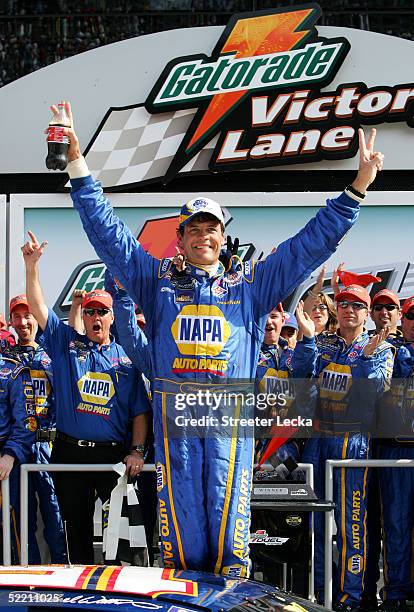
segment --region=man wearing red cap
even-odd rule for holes
[[[377,584],[380,578],[379,564],[381,552],[381,540],[382,536],[381,517],[378,511],[380,504],[379,479],[379,470],[375,469],[371,472],[368,488],[368,498],[367,525],[369,537],[369,544],[364,583],[363,606],[366,610],[375,610],[377,606]],[[404,342],[403,333],[397,328],[401,315],[400,301],[396,293],[388,289],[381,289],[372,298],[370,315],[375,324],[375,329],[369,332],[370,337],[380,332],[385,326],[389,329],[386,341],[398,349]],[[371,442],[372,458],[379,458],[378,439],[372,438]]]
[[[36,337],[38,330],[38,323],[29,309],[26,295],[21,294],[11,298],[9,306],[10,320],[18,339],[17,345],[10,350],[8,354],[14,359],[28,368],[35,396],[35,411],[33,423],[36,439],[32,449],[31,462],[48,464],[50,460],[51,447],[50,443],[54,438],[56,426],[56,418],[53,391],[51,360],[43,347],[36,342]],[[52,563],[67,563],[66,547],[63,524],[57,500],[53,480],[49,472],[36,472],[29,475],[30,490],[29,505],[29,527],[35,534],[37,522],[38,500],[44,526],[44,534],[50,553]],[[40,563],[40,557],[37,550],[37,559],[32,553],[30,557],[33,563]]]
[[[408,610],[407,599],[411,599],[412,585],[411,570],[413,553],[411,535],[414,525],[414,474],[411,468],[402,469],[382,468],[379,473],[382,508],[383,529],[384,587],[381,591],[382,602],[380,609],[385,612],[404,612]],[[382,435],[379,446],[379,458],[384,459],[414,459],[414,439],[413,435],[414,411],[414,296],[406,299],[403,305],[401,323],[405,344],[399,348],[396,357],[391,392],[387,394],[382,409],[380,426]]]
[[[81,335],[61,321],[45,304],[39,280],[38,262],[47,243],[39,244],[33,233],[29,232],[30,239],[22,248],[26,269],[26,292],[30,308],[44,332],[44,345],[52,360],[56,410],[56,437],[52,453],[52,463],[117,463],[123,459],[131,476],[137,476],[144,462],[144,448],[147,426],[147,413],[150,409],[147,394],[140,374],[132,365],[121,346],[115,343],[110,335],[110,326],[113,321],[112,298],[107,292],[97,290],[86,294],[82,303],[82,316],[85,335]],[[90,564],[94,562],[93,539],[93,518],[96,492],[103,502],[107,501],[118,477],[115,473],[56,473],[55,482],[59,504],[66,527],[70,562]],[[132,422],[132,445],[128,454],[125,447],[130,419]]]
[[[394,346],[399,347],[404,341],[402,333],[398,328],[398,324],[401,316],[401,310],[400,301],[397,294],[388,289],[384,289],[377,292],[372,298],[371,311],[371,317],[375,324],[376,329],[375,333],[377,333],[386,326],[389,330],[387,341]]]
[[[314,374],[319,377],[319,394],[314,437],[307,442],[302,459],[315,465],[315,487],[318,497],[324,497],[324,476],[325,461],[329,459],[366,459],[370,457],[370,432],[373,426],[377,401],[391,377],[393,361],[392,346],[383,342],[388,333],[387,327],[370,339],[364,328],[369,313],[370,297],[366,288],[353,284],[335,295],[337,308],[339,328],[337,333],[322,332],[319,336],[315,356]],[[366,554],[366,499],[367,469],[343,469],[334,472],[334,500],[336,504],[335,517],[337,528],[337,542],[339,554],[339,564],[334,587],[334,610],[351,610],[359,607],[363,589]],[[323,593],[323,557],[323,518],[315,514],[315,592]]]

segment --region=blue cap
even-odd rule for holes
[[[291,327],[295,329],[295,330],[299,330],[299,329],[295,315],[293,313],[285,311],[285,316],[286,318],[283,327]]]

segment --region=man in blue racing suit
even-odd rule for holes
[[[240,405],[234,408],[232,430],[220,436],[191,437],[185,426],[172,434],[169,427],[178,411],[177,399],[185,396],[185,406],[189,405],[189,396],[217,383],[236,383],[235,379],[254,380],[265,324],[269,311],[335,251],[339,242],[357,219],[360,200],[382,166],[383,155],[373,152],[373,134],[367,147],[361,131],[360,168],[357,178],[347,191],[327,203],[300,233],[278,246],[277,251],[260,261],[245,261],[241,270],[227,272],[218,260],[224,240],[223,214],[218,203],[203,197],[194,198],[182,207],[177,238],[185,257],[185,269],[179,271],[169,258],[159,261],[144,251],[130,231],[114,213],[99,184],[94,182],[81,155],[77,138],[72,128],[64,129],[70,141],[68,171],[71,179],[73,204],[79,212],[85,230],[97,253],[144,312],[152,367],[154,429],[163,561],[166,567],[201,569],[233,576],[248,576],[250,566],[248,549],[253,448],[253,435],[244,438],[239,428]],[[197,398],[196,414],[201,417],[206,409]]]
[[[393,348],[384,341],[388,333],[387,326],[371,339],[364,329],[370,305],[370,296],[365,288],[351,284],[336,295],[339,328],[336,333],[322,332],[315,347],[315,362],[313,374],[318,377],[319,395],[313,437],[306,443],[302,458],[304,462],[313,463],[315,472],[315,490],[319,498],[324,498],[325,460],[353,459],[370,459],[370,433],[374,425],[376,405],[391,378],[393,363]],[[359,607],[363,589],[367,550],[366,516],[368,473],[367,468],[340,469],[334,471],[334,483],[335,519],[337,527],[338,567],[334,582],[334,610],[348,611]],[[315,592],[322,598],[324,584],[324,548],[323,519],[319,512],[315,517]]]

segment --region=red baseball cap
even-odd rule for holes
[[[9,307],[9,312],[11,316],[11,314],[13,309],[18,306],[20,305],[24,305],[28,307],[28,303],[26,295],[22,294],[14,297],[10,300]]]
[[[88,293],[85,296],[82,303],[82,308],[87,308],[91,303],[96,303],[105,307],[112,309],[113,301],[111,296],[108,292],[101,290],[96,290]]]
[[[338,301],[346,300],[350,298],[356,300],[366,303],[369,309],[371,302],[370,296],[366,288],[358,285],[350,285],[342,290],[335,296],[335,300]]]
[[[5,328],[7,328],[7,323],[3,314],[4,313],[0,313],[0,329]]]
[[[414,308],[414,296],[410,296],[412,297],[407,298],[404,303],[402,309],[402,314],[406,314],[407,313],[412,309]]]
[[[377,292],[372,299],[372,307],[379,299],[384,298],[385,298],[389,301],[387,303],[392,303],[400,307],[400,301],[397,294],[392,291],[388,289],[384,289]],[[384,300],[383,303],[386,303]]]

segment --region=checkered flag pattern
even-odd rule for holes
[[[142,105],[132,108],[111,110],[88,152],[86,156],[86,160],[93,177],[101,182],[104,188],[126,185],[162,178],[166,173],[181,142],[197,110],[190,109],[153,115],[148,113]],[[217,135],[211,142],[188,162],[181,172],[186,172],[207,170],[210,158],[218,137]]]
[[[110,500],[105,503],[102,508],[103,518],[103,551],[106,561],[116,560],[130,565],[148,565],[148,554],[145,530],[136,488],[133,484],[127,481],[126,474],[118,479],[118,483],[112,491]]]

